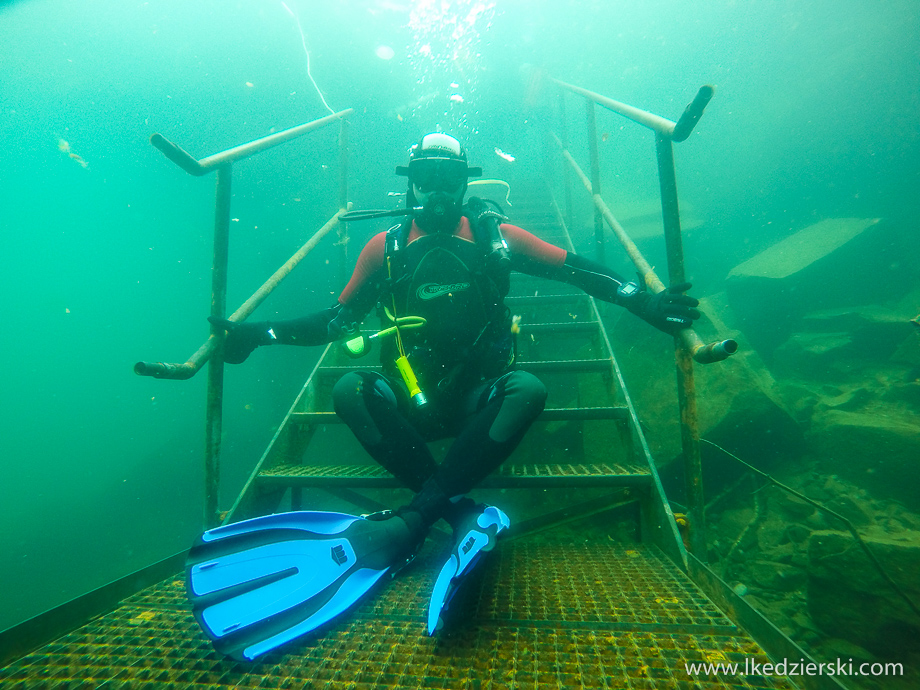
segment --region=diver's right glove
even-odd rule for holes
[[[693,321],[700,318],[701,314],[695,307],[699,306],[699,300],[683,293],[692,287],[692,283],[684,282],[670,287],[659,293],[651,293],[633,283],[627,283],[618,290],[617,302],[653,326],[666,333],[674,335],[680,330],[692,326]]]
[[[223,350],[225,363],[238,364],[244,362],[256,347],[272,344],[278,340],[269,322],[240,323],[209,315],[208,321],[219,328],[226,330],[226,337]]]
[[[328,321],[326,329],[329,342],[351,337],[358,333],[358,325],[357,321],[348,308],[342,305],[338,305],[322,313]]]

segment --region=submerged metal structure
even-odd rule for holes
[[[339,217],[347,211],[348,147],[347,116],[354,114],[351,108],[314,120],[198,160],[160,134],[151,135],[151,144],[184,171],[194,176],[202,176],[216,172],[215,209],[210,317],[226,318],[226,303],[232,169],[233,164],[332,124],[339,123],[340,176],[339,211],[326,223],[242,305],[228,317],[230,321],[243,322],[271,293],[275,288],[330,231],[339,226]],[[205,445],[204,525],[211,528],[219,523],[218,497],[219,493],[223,390],[223,362],[218,349],[224,331],[212,325],[210,336],[185,363],[137,362],[134,366],[135,373],[158,378],[183,380],[193,377],[204,364],[209,362],[207,391]],[[341,245],[344,261],[345,241]]]
[[[445,535],[436,530],[418,559],[385,589],[328,626],[248,667],[222,658],[213,651],[186,606],[181,572],[184,553],[1,634],[0,681],[32,688],[86,686],[142,687],[513,688],[794,687],[788,679],[763,676],[691,674],[689,665],[808,658],[806,654],[737,595],[706,566],[692,362],[713,362],[734,352],[733,341],[705,344],[691,330],[675,339],[684,458],[694,530],[683,534],[675,520],[596,300],[565,285],[515,275],[507,302],[521,322],[519,366],[538,375],[550,390],[549,405],[519,449],[476,493],[510,503],[507,492],[516,492],[514,530],[467,586],[462,607],[467,615],[437,639],[425,636],[423,614]],[[224,520],[228,522],[292,508],[377,510],[399,490],[395,478],[368,460],[331,409],[331,386],[344,372],[361,367],[331,344],[326,347]],[[562,158],[582,181],[594,202],[597,247],[603,253],[603,222],[620,238],[653,292],[665,288],[600,196],[594,108],[598,104],[655,130],[671,285],[683,281],[683,259],[671,143],[687,137],[712,93],[706,86],[676,124],[565,83],[556,85],[586,99],[592,179],[583,174],[563,136],[549,135]],[[347,110],[199,161],[156,134],[151,142],[191,175],[218,170],[212,315],[224,317],[231,162],[323,126],[340,122],[340,210],[229,319],[244,320],[333,227],[347,208]],[[135,372],[162,378],[188,379],[210,358],[206,430],[205,527],[217,521],[222,387],[221,335],[215,332],[185,364],[137,363]],[[571,251],[572,193],[567,182],[565,211],[543,181],[515,179],[515,223]],[[840,687],[832,678],[809,678],[803,687]]]

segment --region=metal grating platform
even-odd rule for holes
[[[652,477],[647,467],[615,463],[605,464],[577,464],[505,465],[478,485],[482,488],[513,488],[547,486],[588,486],[592,487],[637,485],[650,483]],[[258,478],[265,486],[275,483],[287,486],[343,486],[365,488],[391,488],[401,486],[389,472],[376,465],[302,465],[285,464],[262,470]]]
[[[250,665],[227,661],[214,652],[186,609],[183,582],[171,579],[130,599],[117,609],[0,671],[0,686],[25,689],[62,688],[319,688],[361,690],[376,688],[541,688],[792,688],[785,680],[753,676],[687,677],[684,662],[740,662],[748,656],[765,663],[764,653],[701,595],[694,585],[647,546],[617,544],[607,539],[585,543],[583,536],[548,539],[545,534],[504,542],[480,568],[481,576],[470,584],[463,600],[467,616],[442,637],[428,638],[424,628],[425,609],[438,559],[438,546],[428,547],[410,568],[337,624]]]

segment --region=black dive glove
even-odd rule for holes
[[[238,364],[245,361],[255,348],[260,346],[272,344],[277,340],[269,322],[239,323],[209,315],[208,321],[217,327],[225,329],[227,334],[224,344],[224,362],[232,364]]]
[[[634,283],[628,283],[619,288],[617,301],[631,312],[665,333],[674,335],[681,329],[691,327],[693,320],[700,318],[701,314],[696,308],[700,301],[683,293],[692,287],[691,283],[685,282],[670,287],[659,293],[650,293],[644,287],[640,288]]]
[[[353,336],[358,332],[358,325],[356,320],[348,308],[344,307],[335,307],[326,313],[336,315],[328,322],[327,329],[327,333],[328,341],[334,341]]]

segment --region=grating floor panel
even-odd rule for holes
[[[411,567],[338,623],[254,664],[233,663],[216,654],[187,611],[183,581],[169,580],[126,600],[122,606],[0,671],[0,686],[26,689],[57,688],[319,688],[361,690],[375,688],[507,688],[511,689],[618,688],[792,688],[785,680],[752,676],[688,677],[684,663],[768,661],[762,651],[702,596],[695,586],[646,546],[535,536],[505,541],[478,570],[479,575],[454,602],[465,615],[442,636],[429,639],[424,630],[425,611],[438,559],[437,547],[429,547]]]
[[[567,481],[580,480],[598,486],[598,481],[605,479],[618,483],[627,483],[632,480],[643,481],[651,480],[648,466],[624,462],[620,463],[586,464],[548,464],[504,465],[481,484],[486,488],[526,482],[548,480]],[[385,486],[398,485],[392,475],[380,466],[367,464],[320,465],[280,464],[273,467],[264,469],[259,476],[261,480],[282,482],[287,486],[298,479],[308,483],[341,483],[356,487],[358,481],[364,485]]]

